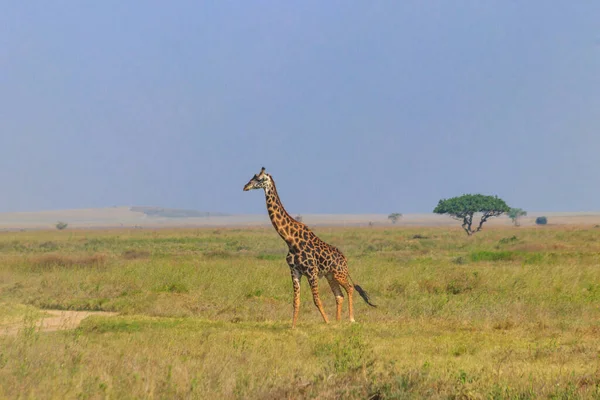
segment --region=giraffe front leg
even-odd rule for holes
[[[314,302],[315,306],[317,307],[323,318],[325,323],[329,323],[328,319],[323,308],[319,295],[318,290],[318,276],[314,275],[310,276],[308,276],[309,284],[310,284]]]
[[[292,328],[295,328],[296,326],[299,311],[300,301],[300,290],[301,274],[292,268],[291,272],[292,276],[293,288],[293,311]]]

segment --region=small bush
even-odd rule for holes
[[[536,218],[535,223],[538,225],[546,225],[547,223],[547,217],[543,216]]]
[[[59,230],[63,230],[67,228],[68,224],[69,223],[62,222],[60,221],[56,223],[55,227]]]

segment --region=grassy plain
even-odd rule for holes
[[[284,259],[287,248],[271,228],[15,232],[0,233],[0,326],[23,325],[18,335],[0,335],[0,398],[186,398],[364,398],[600,398],[600,229],[591,226],[491,228],[469,238],[458,228],[318,228],[316,233],[348,255],[352,278],[369,292],[379,307],[370,309],[357,295],[355,302],[356,325],[348,323],[345,304],[342,323],[323,324],[304,280],[298,329],[291,330],[291,280]],[[118,311],[119,317],[89,317],[75,330],[42,333],[34,327],[45,309]],[[321,283],[321,294],[330,318],[334,316],[335,301],[325,281]]]

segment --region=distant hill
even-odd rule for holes
[[[185,209],[167,208],[147,206],[135,206],[130,208],[130,211],[135,212],[140,212],[146,215],[151,217],[174,218],[191,218],[214,217],[219,217],[228,216],[230,215],[225,213],[211,212],[205,212],[194,210]]]

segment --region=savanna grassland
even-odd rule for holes
[[[286,246],[271,228],[242,229],[69,231],[0,233],[0,329],[21,324],[18,334],[0,334],[0,398],[165,398],[322,398],[492,398],[600,398],[600,229],[592,227],[545,227],[535,228],[490,228],[469,238],[458,228],[315,228],[320,237],[340,248],[348,256],[352,278],[368,291],[379,308],[370,308],[356,295],[355,302],[356,325],[348,323],[346,303],[342,321],[325,325],[313,304],[307,281],[303,281],[299,327],[291,331],[291,278],[285,260]],[[119,316],[91,316],[76,329],[45,333],[34,326],[46,309],[114,311]],[[321,296],[330,318],[335,316],[335,301],[325,280],[321,281]]]

